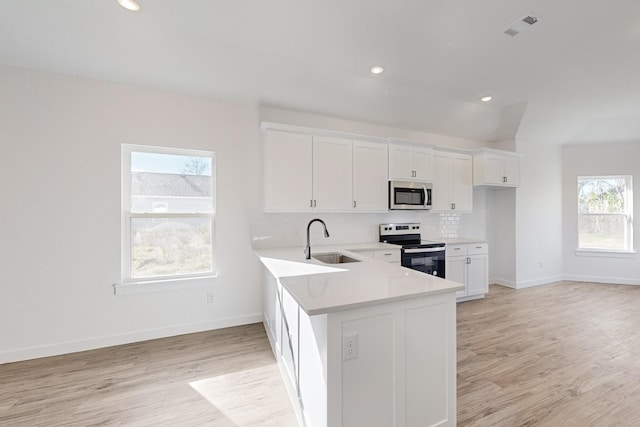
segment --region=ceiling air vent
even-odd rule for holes
[[[509,36],[514,37],[522,32],[526,30],[538,22],[540,18],[533,14],[529,13],[515,21],[508,27],[501,32]]]

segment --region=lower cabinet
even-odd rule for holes
[[[453,292],[309,316],[302,310],[276,277],[266,277],[263,303],[265,326],[286,386],[302,425],[309,427],[349,427],[353,426],[384,427],[392,426],[419,427],[429,426],[456,427],[456,321],[455,299]],[[346,348],[348,341],[357,349],[349,356]]]
[[[380,249],[354,250],[352,251],[359,254],[370,258],[400,265],[401,261],[401,253],[400,249],[393,248],[391,249]]]
[[[481,297],[488,292],[488,244],[484,243],[478,243],[474,244],[446,245],[446,279],[461,283],[465,285],[465,289],[457,292],[455,296],[459,299],[471,299]]]
[[[308,316],[302,309],[299,313],[299,343],[300,361],[298,401],[307,427],[350,427],[354,426],[383,427],[395,426],[416,427],[432,426],[451,427],[456,426],[456,398],[455,299],[452,293],[312,316]],[[354,343],[357,349],[352,357],[348,356],[345,349],[347,341]]]

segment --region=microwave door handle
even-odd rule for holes
[[[427,186],[423,184],[424,197],[425,197],[424,206],[425,210],[428,206],[429,201],[428,192],[426,187]]]

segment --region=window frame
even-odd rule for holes
[[[183,280],[216,277],[215,250],[216,178],[216,162],[215,152],[180,148],[130,144],[123,143],[121,147],[121,238],[121,284],[126,286],[133,285],[154,285]],[[195,157],[206,157],[211,159],[211,173],[210,182],[212,191],[211,198],[212,208],[210,213],[199,213],[137,212],[132,212],[131,176],[131,157],[132,152],[137,152]],[[202,272],[151,276],[145,277],[132,277],[131,242],[131,221],[136,218],[162,219],[167,218],[204,218],[209,220],[211,224],[211,270]]]
[[[632,175],[590,175],[588,176],[578,176],[576,180],[576,205],[577,219],[576,223],[577,227],[577,247],[576,251],[583,252],[620,253],[634,253],[633,240],[633,179]],[[606,179],[621,179],[625,181],[624,202],[624,212],[620,213],[582,213],[579,211],[580,201],[579,191],[580,181],[588,181],[604,180]],[[605,216],[623,217],[625,229],[624,234],[625,244],[623,249],[616,249],[597,247],[582,247],[580,244],[580,217]]]

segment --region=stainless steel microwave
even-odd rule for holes
[[[428,210],[432,208],[432,184],[419,182],[397,181],[389,181],[389,210]]]

